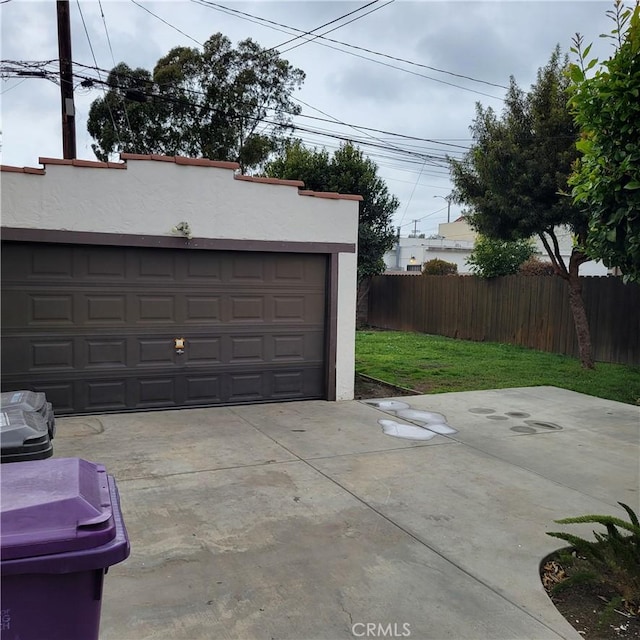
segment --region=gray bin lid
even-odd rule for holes
[[[3,410],[11,408],[20,409],[24,411],[42,411],[46,401],[45,393],[39,392],[35,392],[27,390],[3,392],[0,395],[0,406]]]
[[[30,442],[37,441],[49,435],[48,425],[45,420],[39,413],[33,412],[28,412],[18,409],[13,408],[0,411],[0,445],[2,450],[9,449],[13,450],[22,447]]]

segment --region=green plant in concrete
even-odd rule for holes
[[[579,580],[604,583],[614,589],[629,606],[640,606],[640,524],[634,511],[627,505],[620,502],[620,506],[628,513],[629,522],[615,516],[601,515],[587,515],[556,520],[557,524],[600,524],[606,528],[606,533],[593,532],[595,542],[573,534],[564,532],[547,532],[551,536],[569,542],[578,554],[586,560],[590,567],[576,576]]]

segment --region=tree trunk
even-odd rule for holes
[[[356,328],[361,328],[367,324],[368,320],[368,297],[371,281],[371,277],[366,277],[358,282],[357,289],[356,323]]]
[[[579,266],[590,259],[578,247],[574,247],[571,254],[568,269],[563,259],[554,230],[548,230],[547,233],[552,240],[553,246],[550,245],[544,233],[540,233],[539,236],[554,266],[557,275],[567,281],[569,289],[569,302],[573,317],[578,347],[579,357],[582,367],[588,369],[595,369],[592,355],[592,349],[589,324],[582,294],[582,288],[579,276]],[[584,239],[580,239],[584,245]]]
[[[572,312],[578,345],[579,355],[580,361],[583,368],[594,369],[594,363],[592,357],[592,348],[590,334],[590,330],[582,293],[581,283],[577,274],[574,275],[570,273],[568,280],[569,290],[569,299],[570,307]]]

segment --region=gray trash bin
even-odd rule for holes
[[[50,438],[47,424],[41,414],[33,411],[29,412],[14,408],[0,410],[0,463],[19,462],[44,459],[51,457],[53,453],[53,448]]]
[[[0,395],[0,409],[19,409],[25,412],[37,412],[45,419],[49,432],[49,438],[53,439],[55,435],[55,417],[52,404],[46,401],[45,393],[26,390],[3,392]]]

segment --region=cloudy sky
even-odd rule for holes
[[[264,47],[278,47],[286,59],[306,73],[304,87],[295,94],[304,111],[294,122],[305,130],[297,133],[307,144],[335,149],[343,138],[356,141],[378,165],[380,174],[401,203],[393,221],[405,235],[414,231],[433,235],[447,218],[446,198],[451,189],[444,156],[458,157],[470,143],[469,129],[477,101],[499,111],[511,74],[522,88],[529,88],[539,67],[544,66],[557,43],[567,53],[574,33],[581,32],[601,59],[613,51],[607,40],[597,37],[613,28],[605,13],[613,3],[588,0],[577,2],[503,0],[499,2],[377,0],[373,2],[270,1],[234,2],[207,0],[70,0],[73,61],[106,70],[121,62],[151,70],[158,59],[176,45],[194,46],[220,31],[235,43],[250,36]],[[62,157],[59,86],[44,78],[27,78],[5,73],[0,84],[2,147],[2,163],[17,166],[38,166],[38,157]],[[11,66],[7,61],[57,60],[56,1],[2,0],[1,14],[3,70]],[[91,102],[102,94],[100,88],[82,89],[75,90],[78,158],[95,159],[85,121]],[[319,38],[305,43],[303,39],[279,46],[304,31],[325,34],[334,41]],[[351,15],[315,32],[320,26],[353,11]],[[452,220],[460,213],[460,206],[453,204],[449,213]]]

